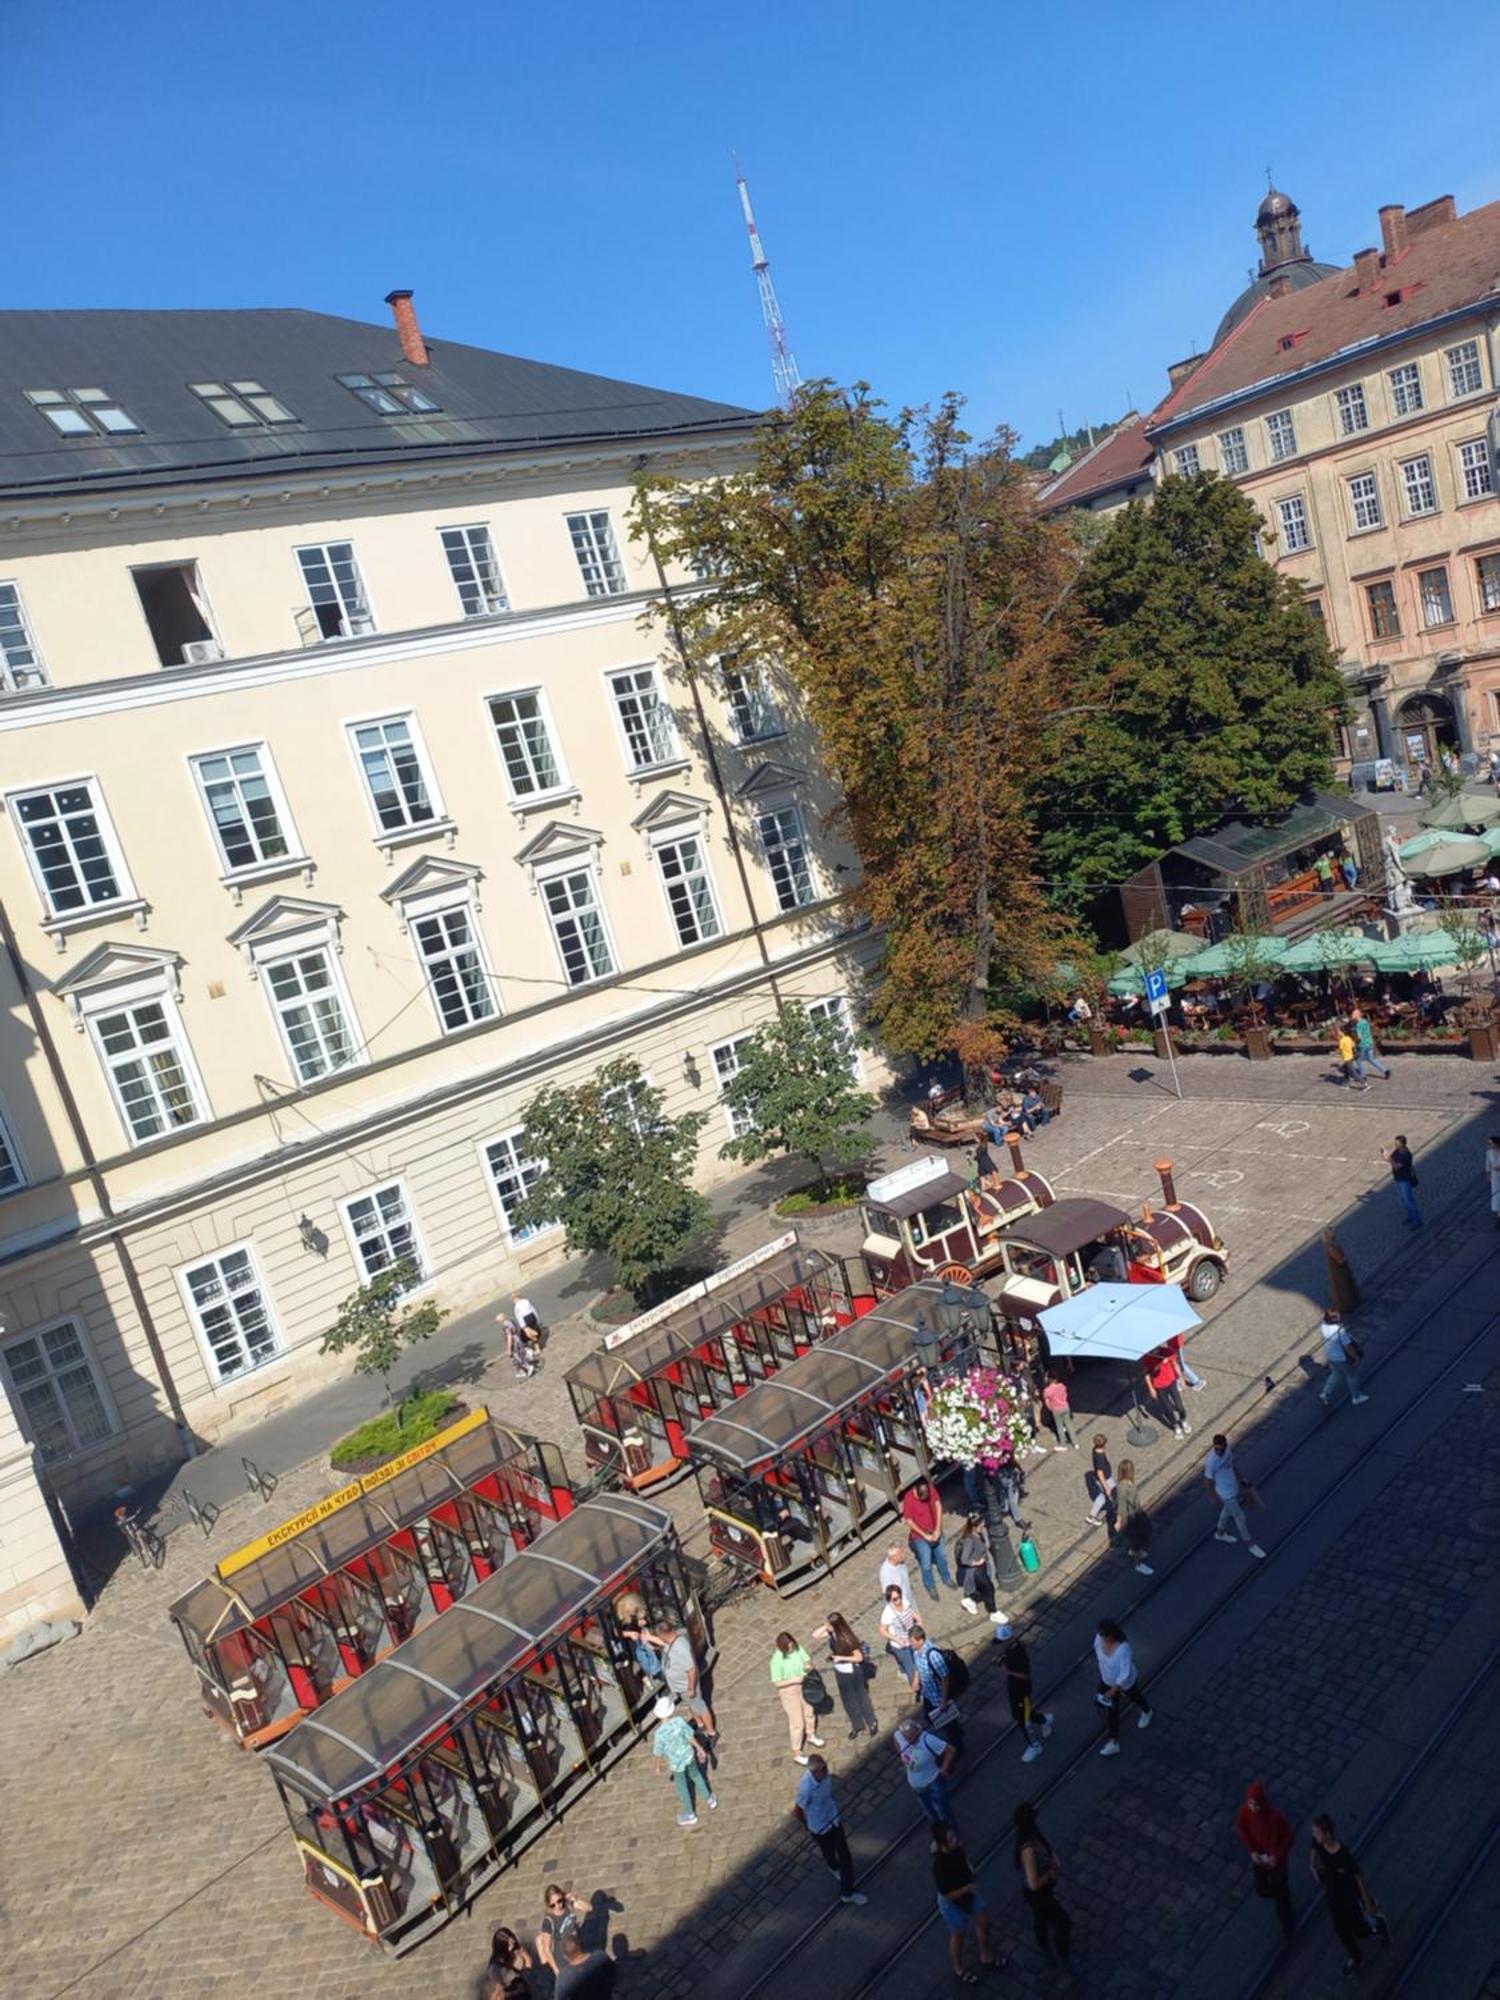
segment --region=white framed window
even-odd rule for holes
[[[12,1401],[24,1429],[46,1463],[54,1463],[95,1446],[113,1434],[117,1428],[91,1353],[76,1322],[68,1320],[8,1341],[0,1349]]]
[[[298,547],[295,552],[307,592],[311,628],[324,640],[343,639],[370,633],[375,627],[351,542]]]
[[[723,690],[735,743],[745,745],[779,737],[785,733],[785,726],[781,713],[769,691],[763,670],[756,666],[742,666],[725,661],[721,666]]]
[[[647,1115],[652,1089],[650,1076],[642,1074],[626,1082],[619,1084],[604,1092],[601,1102],[611,1114],[618,1114],[622,1121],[628,1124],[638,1140],[644,1143],[650,1130],[655,1123],[654,1116],[648,1125]]]
[[[1480,392],[1484,386],[1478,340],[1472,339],[1446,349],[1444,357],[1447,371],[1449,396],[1452,401]]]
[[[368,407],[382,415],[421,414],[436,412],[442,407],[423,390],[410,383],[402,375],[392,372],[378,372],[371,374],[340,374],[336,379]]]
[[[1284,460],[1296,454],[1297,446],[1293,417],[1289,409],[1269,414],[1265,420],[1269,453],[1272,461]]]
[[[1376,478],[1373,473],[1362,473],[1349,478],[1347,482],[1352,527],[1355,532],[1382,526],[1382,514]]]
[[[596,598],[623,593],[626,588],[626,579],[608,510],[601,509],[568,514],[565,518],[587,596]]]
[[[410,917],[409,926],[443,1032],[453,1032],[495,1017],[498,1010],[491,976],[483,954],[473,902],[466,900],[441,909]]]
[[[1437,500],[1431,460],[1426,454],[1403,462],[1400,467],[1405,508],[1408,516],[1419,516],[1437,512]]]
[[[577,987],[614,974],[615,962],[592,867],[584,864],[541,879],[537,885],[548,915],[567,985]]]
[[[434,780],[412,715],[391,715],[349,725],[350,738],[376,824],[381,834],[399,833],[431,825],[440,818]]]
[[[1458,448],[1458,455],[1464,500],[1472,500],[1491,495],[1494,491],[1493,469],[1487,439],[1483,437],[1461,443]]]
[[[785,912],[813,903],[817,894],[803,815],[800,807],[794,803],[761,812],[757,817],[757,831],[773,883],[779,909]]]
[[[1364,390],[1362,384],[1354,384],[1337,390],[1336,397],[1340,434],[1346,436],[1364,432],[1369,428],[1369,419]]]
[[[10,796],[10,802],[29,865],[52,918],[59,919],[128,900],[132,891],[117,841],[95,781],[87,778]]]
[[[531,1191],[545,1169],[545,1162],[529,1157],[524,1150],[524,1128],[516,1127],[481,1143],[480,1150],[488,1183],[502,1224],[511,1243],[518,1245],[559,1226],[556,1222],[544,1225],[518,1225],[513,1219],[516,1205],[523,1196]]]
[[[1245,432],[1242,426],[1234,426],[1220,433],[1218,439],[1222,470],[1229,474],[1239,474],[1248,470],[1249,462]]]
[[[13,582],[0,582],[0,689],[8,693],[47,685],[47,677],[25,613],[18,587]]]
[[[192,382],[190,388],[229,428],[242,429],[277,426],[298,422],[296,416],[257,380],[238,380],[225,382]]]
[[[655,843],[655,858],[679,944],[686,947],[720,937],[723,929],[700,833],[693,832]]]
[[[439,533],[464,616],[468,618],[500,613],[509,610],[508,599],[500,573],[489,528],[483,523],[441,528]]]
[[[1393,412],[1398,417],[1420,412],[1425,406],[1419,364],[1412,362],[1394,367],[1387,372]]]
[[[1190,444],[1174,450],[1174,460],[1176,475],[1184,477],[1196,476],[1200,469],[1200,457],[1197,445]]]
[[[607,675],[629,771],[647,771],[682,760],[672,711],[663,699],[655,666],[644,666]]]
[[[490,697],[488,706],[512,799],[529,800],[546,797],[567,788],[568,780],[544,695],[540,689],[527,689]]]
[[[339,1206],[362,1283],[368,1283],[382,1272],[404,1262],[412,1266],[411,1288],[425,1281],[429,1274],[425,1254],[404,1183],[397,1180],[341,1201]]]
[[[834,995],[806,1002],[806,1012],[810,1019],[824,1019],[834,1022],[842,1030],[845,1040],[850,1079],[858,1083],[861,1077],[861,1064],[850,1018],[847,1000],[844,995]]]
[[[217,1381],[226,1381],[266,1363],[281,1350],[282,1342],[250,1244],[240,1244],[181,1268],[177,1274],[184,1299]]]
[[[350,1009],[329,948],[318,946],[277,959],[262,960],[258,970],[297,1079],[306,1084],[354,1063],[359,1055],[358,1039],[353,1029]]]
[[[1287,553],[1308,549],[1311,545],[1311,536],[1303,495],[1292,495],[1277,502],[1283,547]]]
[[[139,1144],[201,1122],[207,1113],[203,1092],[173,1000],[165,994],[159,997],[128,1002],[115,1008],[104,1006],[89,1016],[88,1025],[129,1140]]]
[[[1453,623],[1453,609],[1446,567],[1439,566],[1418,572],[1418,592],[1424,626],[1431,628]]]
[[[100,387],[25,390],[25,397],[58,433],[65,437],[134,434],[142,429],[112,395]]]
[[[740,1066],[740,1050],[753,1036],[748,1032],[710,1048],[710,1055],[721,1092],[737,1076]],[[731,1136],[737,1138],[753,1128],[755,1118],[748,1112],[725,1103],[724,1112]]]
[[[1476,579],[1481,609],[1485,614],[1500,611],[1500,554],[1488,554],[1476,558]]]
[[[196,782],[226,874],[255,869],[295,856],[300,850],[268,749],[264,744],[248,744],[225,750],[195,754],[190,760]]]
[[[19,1149],[4,1117],[0,1115],[0,1195],[15,1191],[27,1185],[27,1176]]]

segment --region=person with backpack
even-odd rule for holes
[[[958,1755],[954,1746],[926,1729],[917,1718],[909,1718],[898,1727],[893,1740],[895,1749],[905,1769],[908,1782],[925,1814],[934,1825],[956,1826],[949,1795],[948,1780]]]
[[[957,1732],[959,1723],[957,1701],[968,1689],[970,1678],[967,1664],[956,1650],[942,1649],[931,1642],[920,1625],[912,1626],[913,1664],[912,1689],[926,1707],[929,1723],[935,1728],[949,1728]]]

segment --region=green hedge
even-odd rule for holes
[[[459,1399],[448,1390],[435,1390],[408,1398],[400,1407],[366,1423],[336,1443],[328,1455],[333,1466],[340,1467],[368,1460],[385,1460],[421,1444],[443,1428]]]

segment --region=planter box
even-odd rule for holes
[[[1107,1056],[1115,1053],[1115,1044],[1109,1031],[1092,1025],[1089,1029],[1089,1043],[1090,1053],[1095,1056]]]
[[[1167,1032],[1160,1028],[1153,1030],[1152,1039],[1155,1053],[1159,1060],[1167,1060],[1171,1052],[1168,1041]]]
[[[1491,1020],[1483,1022],[1470,1023],[1468,1030],[1468,1044],[1470,1057],[1477,1061],[1495,1063],[1500,1052],[1495,1021]]]
[[[1272,1048],[1269,1029],[1262,1025],[1248,1025],[1245,1032],[1245,1051],[1250,1060],[1269,1061],[1272,1053]]]

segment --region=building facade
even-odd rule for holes
[[[450,1308],[477,1303],[558,1257],[562,1231],[520,1229],[511,1211],[537,1170],[522,1142],[523,1109],[542,1083],[580,1081],[616,1055],[633,1055],[675,1111],[711,1108],[701,1176],[714,1178],[737,1042],[788,997],[852,1018],[868,945],[836,894],[853,859],[826,831],[832,799],[790,689],[751,682],[707,661],[694,683],[673,675],[646,611],[664,581],[627,522],[641,467],[691,480],[743,464],[753,413],[425,339],[405,293],[390,327],[293,312],[0,314],[0,598],[4,1063],[0,1067],[0,1383],[54,1490],[73,1501],[101,1494],[279,1407],[326,1372],[317,1344],[342,1297],[405,1256]]]

